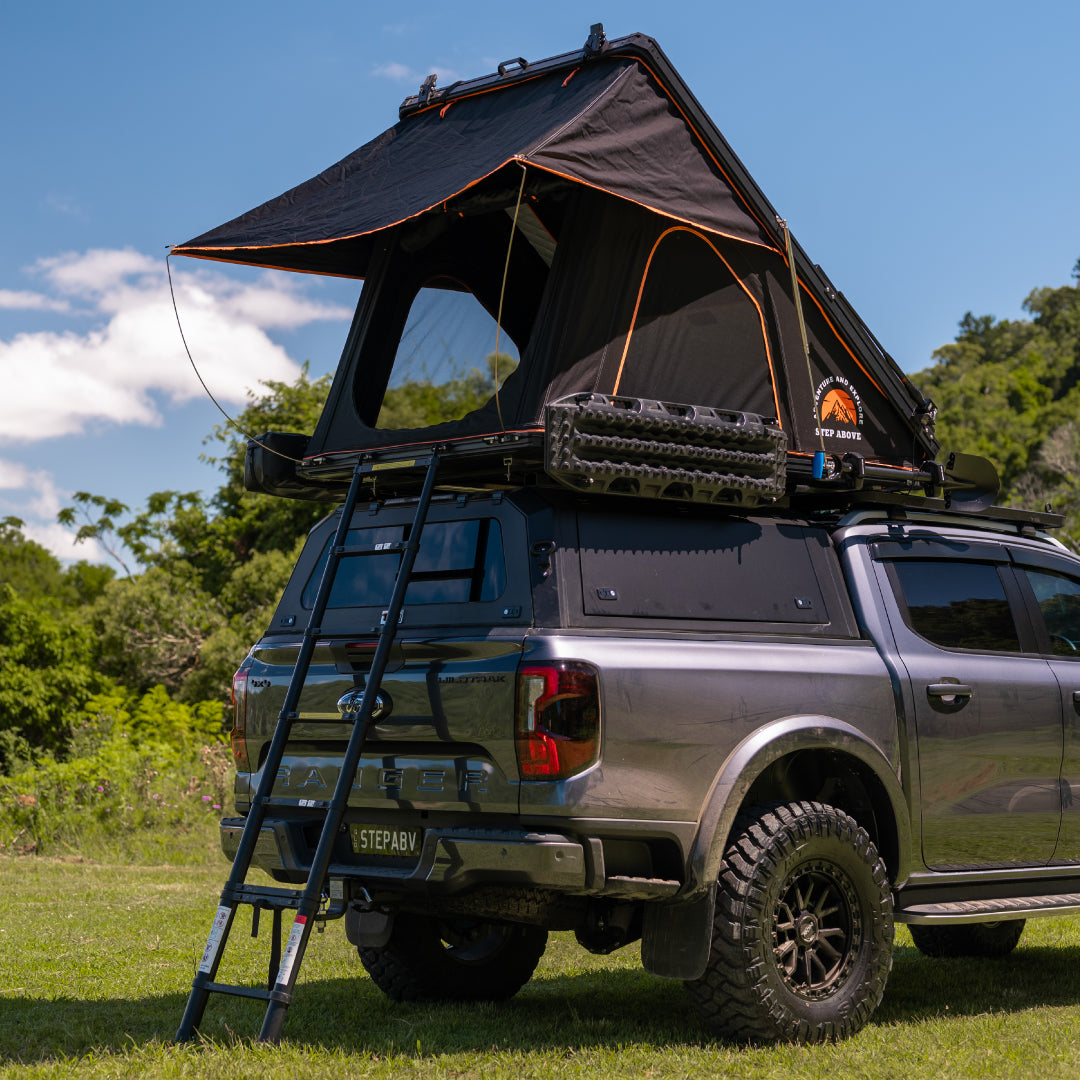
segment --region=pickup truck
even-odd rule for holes
[[[328,876],[328,896],[374,983],[396,1000],[501,1000],[529,980],[552,930],[572,930],[584,949],[603,954],[638,941],[646,970],[682,981],[708,1029],[730,1040],[811,1042],[849,1035],[864,1024],[880,1001],[890,970],[895,922],[907,923],[918,948],[933,956],[1004,955],[1017,944],[1026,918],[1080,909],[1080,559],[1044,532],[1040,516],[995,508],[977,514],[950,512],[941,500],[868,495],[846,507],[706,508],[525,488],[435,496]],[[409,498],[363,504],[349,525],[349,548],[369,555],[340,563],[254,860],[280,883],[304,882],[322,827],[320,807],[336,783],[351,705],[363,692],[400,545],[414,522]],[[340,510],[313,529],[273,619],[235,676],[236,815],[221,822],[224,853],[234,854],[313,603]]]

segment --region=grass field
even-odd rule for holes
[[[262,1017],[257,1003],[215,995],[210,1001],[201,1045],[171,1046],[226,871],[208,836],[205,861],[183,866],[134,866],[70,859],[0,857],[0,1077],[278,1078],[319,1077],[529,1078],[534,1077],[811,1077],[830,1078],[1075,1077],[1080,1074],[1080,920],[1030,921],[1017,951],[1006,961],[932,961],[921,957],[901,929],[894,971],[882,1006],[864,1032],[840,1045],[743,1049],[713,1042],[699,1027],[678,984],[655,978],[641,970],[635,946],[607,958],[589,956],[567,934],[554,935],[535,978],[509,1004],[477,1007],[398,1005],[383,997],[366,978],[338,920],[312,938],[281,1046],[252,1045]],[[265,975],[269,922],[262,938],[254,943],[239,924],[230,943],[236,962],[221,978],[257,981]]]

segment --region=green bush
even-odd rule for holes
[[[232,762],[222,729],[221,706],[211,701],[191,706],[172,701],[160,686],[128,701],[118,691],[92,697],[72,735],[68,759],[43,758],[17,774],[0,778],[0,852],[116,856],[127,860],[153,858],[181,861],[193,850],[202,855],[228,799]]]

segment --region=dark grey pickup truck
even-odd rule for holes
[[[488,1000],[510,997],[531,977],[551,929],[572,930],[583,947],[602,954],[640,940],[645,969],[684,982],[706,1025],[726,1038],[814,1041],[857,1031],[879,1003],[891,965],[894,921],[908,923],[917,946],[929,955],[1001,955],[1016,945],[1026,918],[1080,908],[1080,561],[1018,512],[950,513],[936,500],[868,498],[849,510],[720,510],[580,497],[569,491],[524,489],[434,498],[328,876],[328,891],[371,978],[395,999]],[[366,504],[352,516],[347,556],[337,574],[253,861],[280,882],[305,881],[350,729],[342,719],[361,695],[413,506],[404,499]],[[313,530],[269,629],[235,675],[236,810],[221,826],[225,854],[234,854],[338,521],[334,513]]]

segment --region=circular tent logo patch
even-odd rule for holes
[[[863,406],[857,391],[848,380],[840,376],[828,376],[820,381],[815,390],[815,407],[819,426],[815,430],[815,436],[852,441],[861,441],[862,435],[859,430],[863,421]]]

